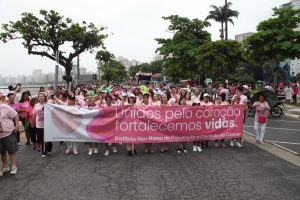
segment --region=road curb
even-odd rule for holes
[[[300,115],[293,114],[289,113],[284,113],[284,116],[288,118],[295,119],[300,119]]]
[[[257,144],[254,135],[248,133],[244,131],[244,135],[243,139],[252,144],[274,155],[294,165],[298,167],[300,167],[300,157],[286,150],[279,147],[277,146],[279,145],[274,145],[271,143]]]

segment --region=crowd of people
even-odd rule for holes
[[[149,83],[139,85],[131,83],[119,85],[109,84],[98,85],[97,83],[91,83],[72,86],[72,84],[64,85],[59,86],[56,93],[53,86],[47,88],[41,87],[35,97],[28,91],[21,92],[21,83],[15,87],[9,86],[8,94],[0,93],[0,149],[2,164],[0,162],[0,177],[3,173],[10,172],[12,174],[17,174],[16,153],[20,144],[19,121],[21,121],[24,128],[26,139],[26,145],[41,153],[41,157],[46,158],[52,150],[52,142],[44,142],[44,108],[45,104],[57,104],[86,109],[97,109],[103,106],[120,106],[125,105],[148,106],[221,106],[231,104],[241,104],[245,106],[244,122],[247,116],[248,106],[252,106],[256,111],[254,123],[254,127],[257,143],[263,144],[266,123],[270,108],[263,94],[258,95],[258,98],[253,105],[249,105],[248,101],[251,93],[251,86],[234,84],[226,86],[222,84],[218,85],[209,84],[207,87],[196,86],[192,86],[187,83],[182,85],[160,82],[162,83]],[[225,148],[225,139],[212,141],[194,141],[191,150],[195,152],[201,152],[203,148],[208,148],[210,142],[216,147]],[[88,155],[99,154],[99,143],[87,143],[86,151]],[[66,142],[66,154],[72,153],[78,155],[78,142]],[[110,153],[117,153],[118,144],[105,144],[104,155],[108,157]],[[178,153],[187,153],[188,151],[186,142],[181,142],[176,144]],[[134,144],[126,144],[128,157],[137,154]],[[238,138],[228,141],[230,146],[242,147],[242,138]],[[145,153],[155,153],[152,144],[145,144]],[[168,152],[168,143],[160,143],[160,153]],[[8,166],[8,156],[11,161],[11,167]]]

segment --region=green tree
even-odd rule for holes
[[[96,59],[99,63],[100,65],[104,65],[113,60],[116,57],[113,54],[108,51],[104,50],[101,50],[97,52],[95,60]]]
[[[242,60],[243,62],[242,55],[242,46],[239,42],[232,40],[220,40],[218,41],[209,42],[203,45],[199,49],[197,58],[201,73],[205,75],[205,78],[209,77],[222,82],[226,79],[230,78],[228,74],[235,75],[236,69],[239,65]]]
[[[224,37],[224,31],[225,33],[224,27],[224,23],[229,22],[233,25],[234,25],[233,18],[238,18],[239,14],[239,12],[235,10],[230,9],[230,8],[232,5],[232,3],[228,1],[227,8],[226,10],[226,5],[222,6],[219,6],[211,5],[212,10],[210,11],[208,16],[207,16],[206,20],[213,20],[217,22],[221,23],[221,29],[220,31],[221,33],[220,37],[223,41]],[[224,39],[228,40],[228,34],[225,34],[226,38]]]
[[[104,47],[103,41],[108,35],[100,33],[106,28],[102,27],[98,28],[92,23],[88,24],[84,21],[81,23],[75,23],[69,18],[65,18],[58,13],[52,10],[50,11],[40,10],[41,18],[39,18],[31,13],[23,13],[21,19],[15,22],[10,22],[1,26],[4,32],[0,33],[0,40],[7,42],[11,40],[19,39],[23,40],[23,46],[28,50],[28,54],[46,57],[54,61],[56,60],[55,55],[58,50],[59,52],[59,64],[65,68],[66,74],[63,79],[68,82],[72,81],[71,72],[73,59],[82,53],[86,51],[92,52],[95,48]]]
[[[102,79],[107,81],[109,83],[110,81],[114,81],[121,82],[127,80],[128,78],[127,72],[125,66],[121,63],[117,61],[113,60],[101,67],[102,74]]]
[[[244,55],[248,62],[262,66],[266,66],[275,63],[274,74],[274,81],[276,81],[276,77],[280,77],[281,72],[280,71],[279,63],[286,59],[293,59],[300,56],[300,32],[295,30],[300,22],[300,9],[294,9],[290,6],[285,8],[273,8],[274,13],[272,18],[261,22],[259,24],[257,27],[257,32],[248,38],[244,42]]]
[[[198,66],[196,57],[198,48],[205,43],[211,41],[211,34],[204,29],[210,26],[209,22],[196,19],[191,20],[187,18],[176,15],[172,15],[168,17],[163,17],[164,20],[169,20],[170,24],[168,30],[173,33],[173,37],[168,39],[164,39],[160,38],[156,40],[160,46],[156,51],[157,52],[164,56],[164,63],[162,67],[164,68],[165,72],[173,78],[173,80],[178,81],[180,77],[183,78],[192,78],[194,81],[197,76],[198,72]]]

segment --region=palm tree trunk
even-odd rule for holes
[[[221,40],[224,40],[224,21],[222,21],[221,24],[221,36],[220,34]]]
[[[228,40],[228,15],[227,17],[228,13],[228,7],[227,0],[225,0],[225,40]]]

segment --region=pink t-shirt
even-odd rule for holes
[[[15,127],[14,120],[17,115],[17,112],[9,106],[5,104],[0,104],[0,124],[1,122],[2,131],[0,131],[0,138],[3,138],[8,136],[11,134]]]
[[[37,103],[34,108],[33,111],[34,114],[36,114],[36,127],[39,128],[44,128],[44,105],[46,104],[41,105],[43,104]]]
[[[20,104],[17,102],[16,102],[12,104],[10,103],[7,104],[16,111],[18,111],[20,107]]]
[[[206,103],[204,102],[200,102],[200,105],[205,107],[209,106],[213,106],[214,104],[211,102]]]
[[[193,100],[187,100],[186,103],[187,106],[192,106],[193,104]]]
[[[253,106],[257,106],[256,108],[255,117],[255,121],[257,121],[259,116],[266,116],[267,118],[268,114],[268,111],[266,110],[270,110],[269,104],[265,101],[262,103],[258,101],[256,101],[253,105]]]
[[[25,112],[20,112],[19,114],[20,118],[27,118],[28,115],[27,110],[28,110],[30,106],[29,101],[25,101],[21,103],[19,103],[19,109],[23,109],[27,111]]]
[[[151,105],[152,103],[152,106],[161,106],[161,102],[159,101],[152,101]]]

